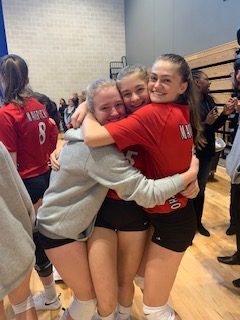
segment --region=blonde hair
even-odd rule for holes
[[[100,88],[113,87],[117,88],[116,83],[114,80],[98,79],[89,84],[86,90],[86,101],[90,112],[94,113],[94,97],[96,94],[96,93]]]
[[[117,76],[116,82],[119,89],[120,91],[121,82],[123,78],[129,75],[136,73],[140,76],[138,77],[143,80],[147,83],[149,79],[149,73],[146,67],[140,64],[135,64],[133,65],[129,65],[121,69]]]

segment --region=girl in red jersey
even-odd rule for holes
[[[33,203],[36,212],[41,203],[43,195],[49,184],[50,169],[48,163],[50,154],[55,148],[58,135],[58,130],[56,124],[50,119],[45,106],[32,97],[33,93],[28,87],[28,68],[26,62],[19,56],[13,54],[4,56],[0,60],[0,87],[3,97],[3,106],[0,110],[0,139],[6,147],[10,154],[24,183]],[[36,269],[44,285],[45,291],[33,297],[36,309],[57,309],[61,305],[56,293],[55,284],[53,280],[51,264],[40,245],[38,244],[37,233],[34,232],[34,239],[36,246]]]
[[[113,124],[109,124],[104,127],[99,126],[91,115],[88,115],[83,125],[85,129],[85,142],[91,146],[97,146],[115,143],[121,150],[132,145],[139,145],[146,151],[148,163],[146,170],[147,176],[153,178],[162,177],[186,170],[189,166],[192,155],[193,141],[198,145],[202,143],[200,126],[194,97],[192,80],[189,67],[183,57],[173,54],[167,54],[158,58],[153,65],[148,86],[150,98],[153,103],[142,108],[125,119]],[[179,194],[169,199],[163,206],[158,206],[152,209],[146,209],[154,229],[152,240],[149,248],[145,274],[144,299],[144,312],[148,319],[179,319],[179,317],[167,303],[180,263],[186,249],[192,242],[196,229],[196,218],[191,203],[183,195]]]

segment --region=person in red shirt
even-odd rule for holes
[[[0,60],[0,86],[3,97],[3,105],[0,111],[0,139],[6,147],[9,152],[30,196],[36,212],[41,203],[43,195],[48,186],[50,173],[49,158],[51,152],[55,149],[58,136],[58,130],[56,125],[52,119],[50,119],[45,106],[40,103],[33,97],[33,93],[28,87],[28,68],[26,62],[19,56],[12,54],[4,56]],[[36,247],[36,269],[44,285],[45,291],[33,297],[36,309],[57,309],[61,305],[56,292],[55,285],[52,274],[52,266],[45,253],[38,242],[37,232],[34,232],[34,240]]]
[[[158,58],[153,65],[148,86],[150,97],[152,103],[141,108],[127,118],[117,122],[101,127],[92,116],[88,114],[83,124],[85,135],[85,143],[93,147],[108,144],[115,143],[120,150],[133,145],[139,145],[146,151],[148,162],[145,175],[150,178],[160,178],[185,171],[189,166],[192,155],[193,143],[197,146],[203,144],[202,131],[196,105],[190,69],[185,60],[180,56],[173,54],[167,54]],[[196,218],[192,204],[181,193],[169,199],[164,205],[144,209],[149,213],[149,218],[154,228],[153,236],[149,248],[145,274],[144,295],[144,312],[148,319],[181,319],[167,303],[180,263],[186,249],[191,244],[196,231]]]

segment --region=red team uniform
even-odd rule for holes
[[[16,152],[17,156],[17,165],[18,171],[22,179],[32,178],[43,174],[49,170],[49,166],[48,165],[50,153],[55,149],[58,135],[58,131],[57,127],[49,118],[46,108],[35,99],[31,98],[27,98],[24,106],[18,106],[12,103],[2,107],[0,110],[0,139],[5,145],[9,152]]]
[[[192,130],[190,123],[190,114],[188,106],[173,103],[159,104],[152,103],[141,108],[126,118],[117,122],[106,124],[105,127],[113,138],[118,148],[122,150],[129,148],[134,145],[144,149],[144,154],[143,158],[145,167],[144,173],[147,178],[158,179],[173,175],[177,173],[182,173],[189,169],[192,156],[193,141]],[[179,252],[185,251],[187,247],[191,244],[196,230],[196,217],[191,202],[180,193],[166,201],[164,205],[159,205],[152,208],[144,208],[149,214],[150,221],[154,227],[154,232],[152,241],[171,250]]]
[[[56,146],[58,135],[58,128],[50,119],[45,107],[34,98],[26,98],[22,107],[12,103],[7,104],[0,109],[0,139],[4,144],[10,153],[16,153],[17,157],[17,168],[19,173],[32,200],[33,204],[37,203],[39,199],[41,199],[49,184],[50,169],[49,164],[49,156],[54,150]],[[36,269],[39,275],[44,277],[49,276],[52,272],[52,266],[39,242],[36,230],[34,230],[33,237],[36,248]]]
[[[142,147],[146,153],[145,166],[144,172],[148,178],[157,179],[184,172],[189,168],[192,156],[192,146],[193,148],[192,131],[190,121],[189,109],[187,105],[169,104],[160,105],[158,104],[150,104],[145,106],[127,118],[113,123],[106,124],[105,127],[110,133],[119,149],[122,150],[132,145],[138,145]],[[164,205],[160,205],[146,210],[150,212],[167,213],[185,206],[187,202],[186,198],[179,194],[168,200]]]

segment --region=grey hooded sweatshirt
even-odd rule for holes
[[[68,143],[63,148],[59,157],[60,165],[60,171],[51,173],[49,189],[45,192],[43,199],[43,203],[38,212],[38,228],[41,233],[46,236],[53,239],[59,239],[68,238],[85,241],[91,235],[97,213],[103,202],[109,188],[114,189],[122,199],[129,201],[134,200],[140,205],[147,208],[153,207],[157,204],[163,204],[167,199],[181,191],[183,188],[183,182],[179,174],[172,177],[154,181],[145,177],[136,169],[131,166],[122,153],[117,150],[115,146],[110,146],[95,148],[90,148],[84,144],[80,129],[71,129],[67,134]]]

